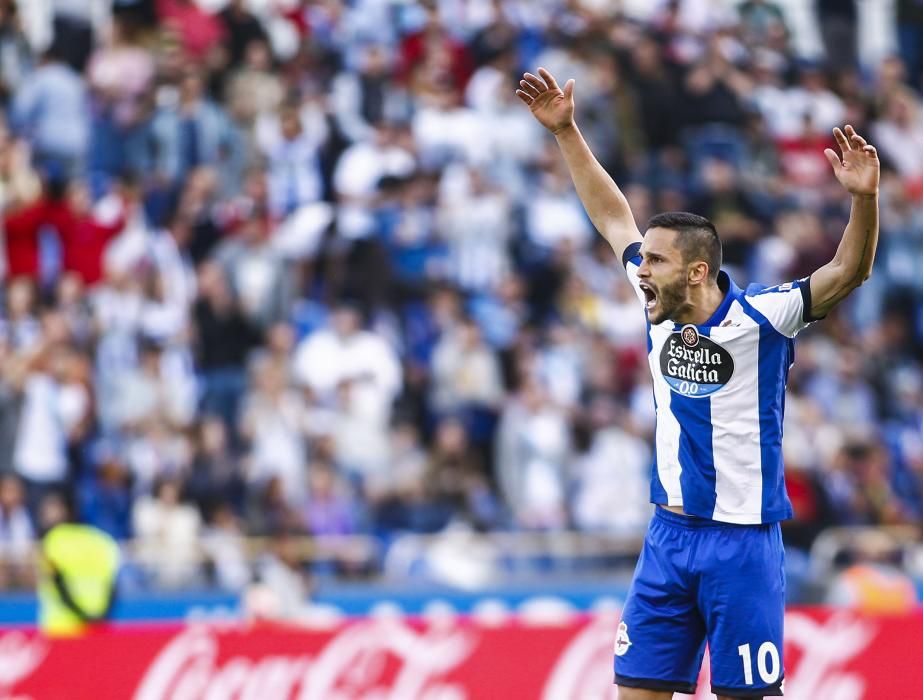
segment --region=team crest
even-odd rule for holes
[[[697,328],[693,324],[688,324],[681,329],[681,337],[684,344],[689,347],[695,347],[699,342],[699,336]]]
[[[618,625],[614,652],[616,656],[621,656],[625,655],[632,644],[629,637],[626,623],[623,621]]]

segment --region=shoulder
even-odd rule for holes
[[[634,241],[627,246],[622,253],[622,263],[626,268],[630,265],[639,266],[641,262],[640,250],[641,246],[641,241]]]
[[[810,276],[776,285],[750,284],[742,296],[742,302],[756,319],[762,323],[767,323],[784,335],[792,337],[801,329],[816,319],[812,317],[810,311],[812,307],[810,283]]]

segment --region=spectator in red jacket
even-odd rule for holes
[[[48,182],[45,186],[43,195],[36,200],[23,206],[8,210],[4,216],[5,249],[7,265],[6,269],[7,277],[11,279],[20,276],[38,280],[40,275],[39,252],[39,233],[43,226],[52,225],[59,221],[66,207],[60,195],[63,190],[61,182]]]
[[[45,225],[56,230],[61,241],[63,271],[76,273],[86,286],[91,286],[103,278],[103,255],[108,244],[124,228],[125,218],[122,212],[110,222],[102,222],[92,213],[88,188],[82,183],[71,183],[64,198],[50,190],[40,199],[6,215],[4,222],[8,274],[10,278],[22,276],[37,280],[40,276],[39,249],[39,233]],[[50,189],[58,190],[60,184]]]
[[[63,257],[63,271],[76,273],[87,287],[97,284],[103,277],[103,256],[110,241],[123,230],[125,223],[124,208],[113,220],[103,223],[92,212],[89,191],[83,183],[75,183],[69,188],[66,208],[57,213],[55,224],[61,240]]]

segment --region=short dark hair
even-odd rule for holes
[[[688,263],[693,260],[703,260],[709,265],[709,277],[716,279],[722,263],[722,246],[714,225],[708,218],[687,212],[664,212],[651,217],[647,224],[647,228],[663,228],[672,230],[677,233],[677,245],[681,250],[684,262]]]

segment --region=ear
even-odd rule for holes
[[[707,280],[709,271],[708,264],[704,261],[697,261],[690,264],[687,270],[687,278],[689,284],[702,284]]]

